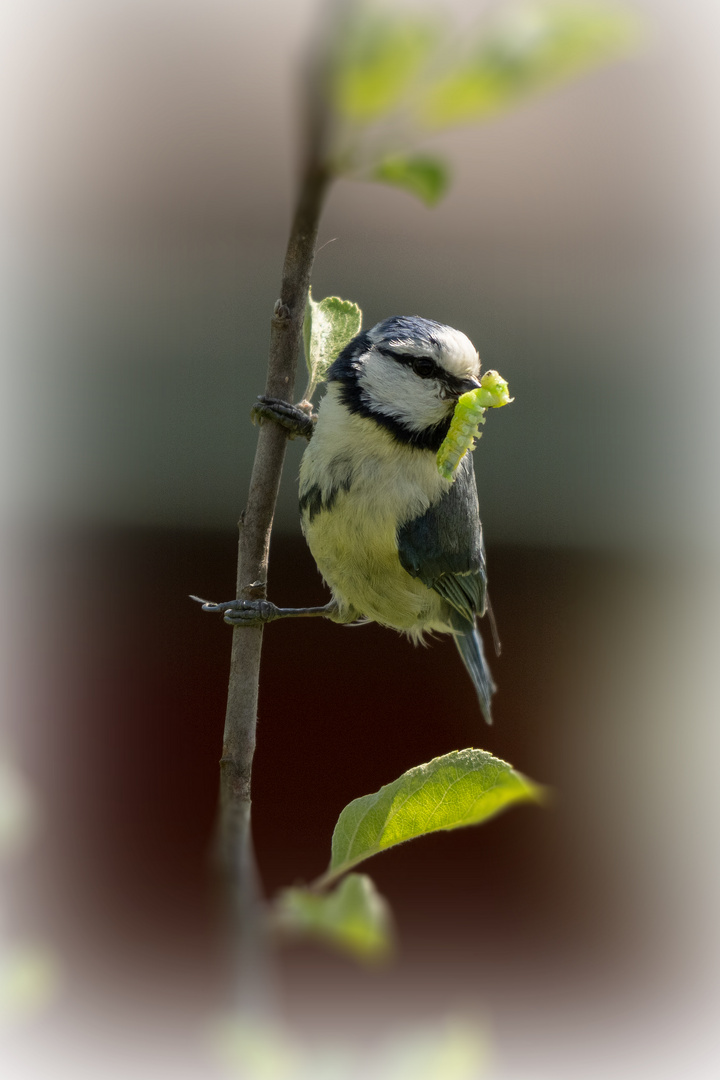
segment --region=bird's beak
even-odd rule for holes
[[[479,380],[473,377],[468,377],[461,380],[457,385],[456,397],[458,397],[467,392],[473,390],[480,388],[481,384]]]

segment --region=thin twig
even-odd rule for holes
[[[251,772],[255,747],[259,673],[263,627],[234,628],[221,771],[217,853],[222,873],[229,890],[231,924],[240,964],[256,966],[264,937],[250,830]],[[306,166],[290,234],[283,271],[281,293],[272,318],[267,380],[265,395],[292,401],[306,301],[321,211],[330,176],[315,152]],[[260,426],[247,504],[239,522],[238,565],[236,591],[237,599],[265,599],[270,535],[286,448],[287,434],[275,424],[266,422]],[[320,140],[312,139],[313,150]]]

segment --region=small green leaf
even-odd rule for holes
[[[503,14],[491,28],[485,32],[472,57],[429,86],[419,106],[419,118],[425,126],[436,129],[484,119],[512,106],[525,97],[575,76],[580,73],[626,54],[639,38],[639,19],[627,10],[611,4],[583,3],[550,0],[546,2],[524,4]]]
[[[412,156],[393,155],[386,158],[376,167],[371,178],[378,181],[402,188],[417,197],[427,205],[434,206],[446,192],[450,182],[449,170],[444,161],[433,156],[418,155]]]
[[[331,864],[319,883],[326,884],[369,857],[402,842],[440,830],[448,830],[484,822],[514,803],[521,801],[542,801],[543,789],[517,772],[507,763],[482,750],[470,748],[453,752],[411,769],[376,793],[356,799],[342,810],[333,834]]]
[[[303,327],[303,336],[306,362],[309,374],[309,381],[304,395],[306,400],[310,400],[318,382],[322,381],[330,365],[342,350],[360,330],[362,322],[362,313],[357,304],[337,297],[327,297],[318,302],[314,302],[309,289]]]
[[[345,119],[361,124],[372,122],[389,113],[408,93],[437,40],[437,27],[435,23],[422,18],[361,8],[354,18],[345,24],[334,59],[331,86],[331,99],[338,114]]]
[[[387,903],[379,894],[370,878],[360,874],[349,874],[333,892],[324,895],[302,888],[290,888],[281,893],[277,902],[276,918],[279,926],[288,933],[313,936],[363,961],[374,962],[386,958],[391,948],[392,933],[390,913]]]

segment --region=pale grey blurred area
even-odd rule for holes
[[[14,509],[70,521],[209,527],[233,525],[243,505],[256,438],[247,413],[263,386],[268,334],[291,206],[296,158],[297,80],[304,48],[314,35],[321,4],[146,3],[38,4],[18,14],[9,74],[16,110],[8,198],[11,318],[10,393],[16,397]],[[476,459],[488,541],[638,549],[706,546],[719,524],[709,488],[716,458],[717,328],[713,283],[717,268],[717,157],[713,135],[713,9],[697,0],[684,5],[650,0],[634,6],[648,19],[640,54],[531,101],[488,124],[447,134],[427,144],[448,154],[456,179],[448,198],[433,212],[391,188],[341,181],[335,186],[323,221],[314,276],[315,295],[338,294],[359,302],[367,325],[396,312],[425,315],[462,328],[477,345],[485,366],[501,370],[517,399],[510,410],[490,416]],[[277,517],[281,529],[298,529],[294,490],[301,447],[292,445]],[[483,6],[456,5],[465,20]]]

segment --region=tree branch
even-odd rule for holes
[[[259,673],[263,627],[234,628],[221,769],[217,851],[221,871],[229,892],[231,928],[242,965],[256,965],[264,936],[250,830],[251,774],[255,747]],[[267,380],[265,395],[292,401],[306,301],[321,211],[330,178],[327,170],[321,165],[319,152],[313,152],[304,172],[284,263],[281,290],[272,318]],[[288,436],[277,424],[266,422],[260,426],[246,509],[240,517],[236,593],[237,599],[264,599],[266,595],[270,535]],[[317,147],[319,139],[311,139],[311,146]]]

